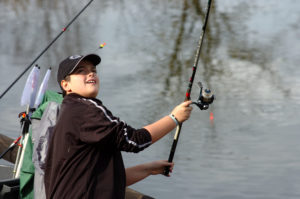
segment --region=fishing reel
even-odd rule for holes
[[[199,97],[196,102],[192,102],[192,104],[194,104],[198,106],[201,110],[207,110],[209,108],[209,104],[212,104],[214,100],[214,96],[211,91],[211,90],[207,88],[205,89],[204,90],[201,82],[198,82],[198,84],[200,88],[200,92]]]

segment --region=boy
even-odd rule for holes
[[[138,181],[152,174],[163,173],[164,166],[174,166],[166,161],[158,161],[130,168],[125,171],[121,153],[121,151],[138,152],[142,150],[158,140],[175,128],[177,124],[183,122],[189,118],[192,109],[190,100],[175,107],[171,114],[155,122],[140,129],[135,129],[128,125],[123,121],[116,117],[104,106],[100,100],[96,99],[99,89],[99,79],[97,75],[96,67],[101,61],[100,57],[94,54],[84,56],[75,55],[67,58],[60,63],[57,76],[58,83],[63,91],[64,99],[62,103],[58,120],[51,139],[46,160],[45,173],[45,180],[46,194],[47,198],[124,198],[125,187]]]

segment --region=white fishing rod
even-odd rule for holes
[[[26,82],[21,99],[21,104],[22,106],[26,105],[27,107],[26,114],[23,125],[22,134],[22,148],[20,147],[18,152],[14,170],[14,177],[17,178],[20,176],[20,173],[24,157],[26,147],[28,142],[29,134],[29,127],[31,123],[30,119],[33,112],[39,105],[41,102],[48,85],[48,80],[49,82],[51,72],[51,68],[48,69],[46,73],[38,91],[37,93],[39,76],[40,70],[39,72],[39,67],[36,65],[32,70]]]

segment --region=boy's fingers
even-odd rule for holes
[[[169,161],[167,165],[166,163],[167,168],[168,166],[170,170],[172,170],[174,166],[174,163],[173,162],[169,163]]]
[[[186,106],[188,106],[193,102],[191,100],[183,102],[183,105]]]
[[[168,162],[167,162],[166,161],[165,166],[172,166],[175,165],[171,162],[172,163]]]
[[[173,167],[174,166],[174,162],[168,162],[168,160],[161,160],[165,162],[165,166],[168,166]]]

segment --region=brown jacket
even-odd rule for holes
[[[61,107],[60,114],[51,139],[46,160],[45,179],[46,194],[47,198],[103,198],[107,199],[112,198],[124,198],[125,193],[126,179],[125,171],[121,153],[121,151],[138,152],[151,145],[151,136],[146,129],[134,129],[118,118],[113,116],[107,108],[103,106],[101,101],[96,99],[85,98],[75,94],[69,94],[64,99]]]

